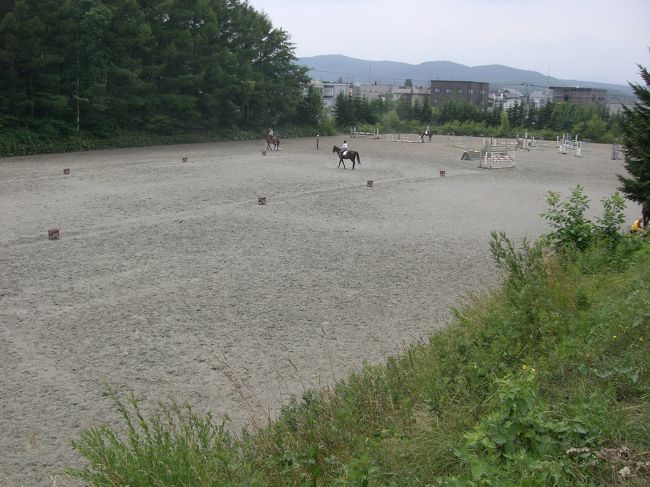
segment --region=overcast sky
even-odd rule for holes
[[[650,0],[326,0],[248,0],[249,5],[269,16],[274,26],[288,31],[299,58],[327,54],[339,54],[366,60],[386,60],[417,64],[429,61],[450,61],[470,66],[497,64],[540,72],[557,78],[625,84],[629,81],[640,82],[637,63],[650,68]]]

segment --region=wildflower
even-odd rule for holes
[[[529,367],[525,364],[523,364],[522,368],[523,370],[527,370],[528,368]]]

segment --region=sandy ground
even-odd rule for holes
[[[282,140],[281,150],[262,157],[263,141],[132,149],[0,159],[0,391],[0,485],[75,485],[60,474],[63,467],[84,464],[69,444],[86,426],[119,423],[106,391],[109,386],[119,391],[133,390],[149,411],[160,401],[187,401],[197,410],[229,415],[236,427],[247,422],[252,411],[273,415],[287,398],[313,385],[327,385],[367,362],[377,363],[417,340],[422,340],[449,321],[449,309],[463,294],[495,284],[497,275],[489,253],[490,230],[505,230],[512,238],[535,238],[547,228],[540,216],[548,190],[568,193],[579,182],[592,200],[593,214],[600,214],[600,199],[616,190],[623,162],[609,160],[610,146],[586,145],[582,158],[558,154],[554,143],[541,144],[531,152],[518,152],[516,169],[479,170],[475,161],[461,161],[463,147],[480,145],[481,139],[438,137],[424,145],[349,138],[350,148],[360,151],[362,163],[355,171],[339,169],[331,147],[343,139],[322,137],[319,151],[312,139]],[[47,230],[59,227],[61,240],[48,241]],[[630,220],[640,211],[631,203],[627,212]],[[267,196],[267,206],[258,205],[258,196]]]

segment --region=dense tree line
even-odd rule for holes
[[[416,99],[412,104],[409,97],[402,97],[396,100],[374,100],[370,102],[364,97],[340,94],[337,98],[334,113],[337,125],[342,128],[358,125],[371,124],[379,124],[386,130],[407,130],[411,127],[420,127],[424,125],[441,126],[448,124],[462,125],[466,129],[480,132],[492,129],[503,131],[503,135],[509,135],[508,131],[527,130],[548,135],[566,133],[579,134],[584,138],[603,141],[615,138],[620,134],[622,117],[610,115],[605,106],[600,104],[578,105],[568,102],[548,102],[543,107],[529,106],[518,102],[506,109],[501,105],[487,108],[482,108],[468,102],[450,100],[433,108],[427,99],[423,103]]]
[[[34,133],[58,135],[91,134],[106,137],[125,131],[170,134],[234,128],[260,131],[265,127],[294,122],[316,124],[321,110],[312,93],[304,103],[303,94],[309,82],[305,69],[295,63],[294,49],[286,32],[273,27],[268,17],[241,0],[0,0],[0,128],[4,131],[28,130]]]

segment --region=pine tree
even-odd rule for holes
[[[630,177],[618,175],[619,180],[622,184],[620,190],[630,199],[650,208],[650,74],[646,68],[639,66],[641,76],[646,85],[629,83],[639,101],[630,108],[625,107],[623,126],[624,139],[625,167]]]

